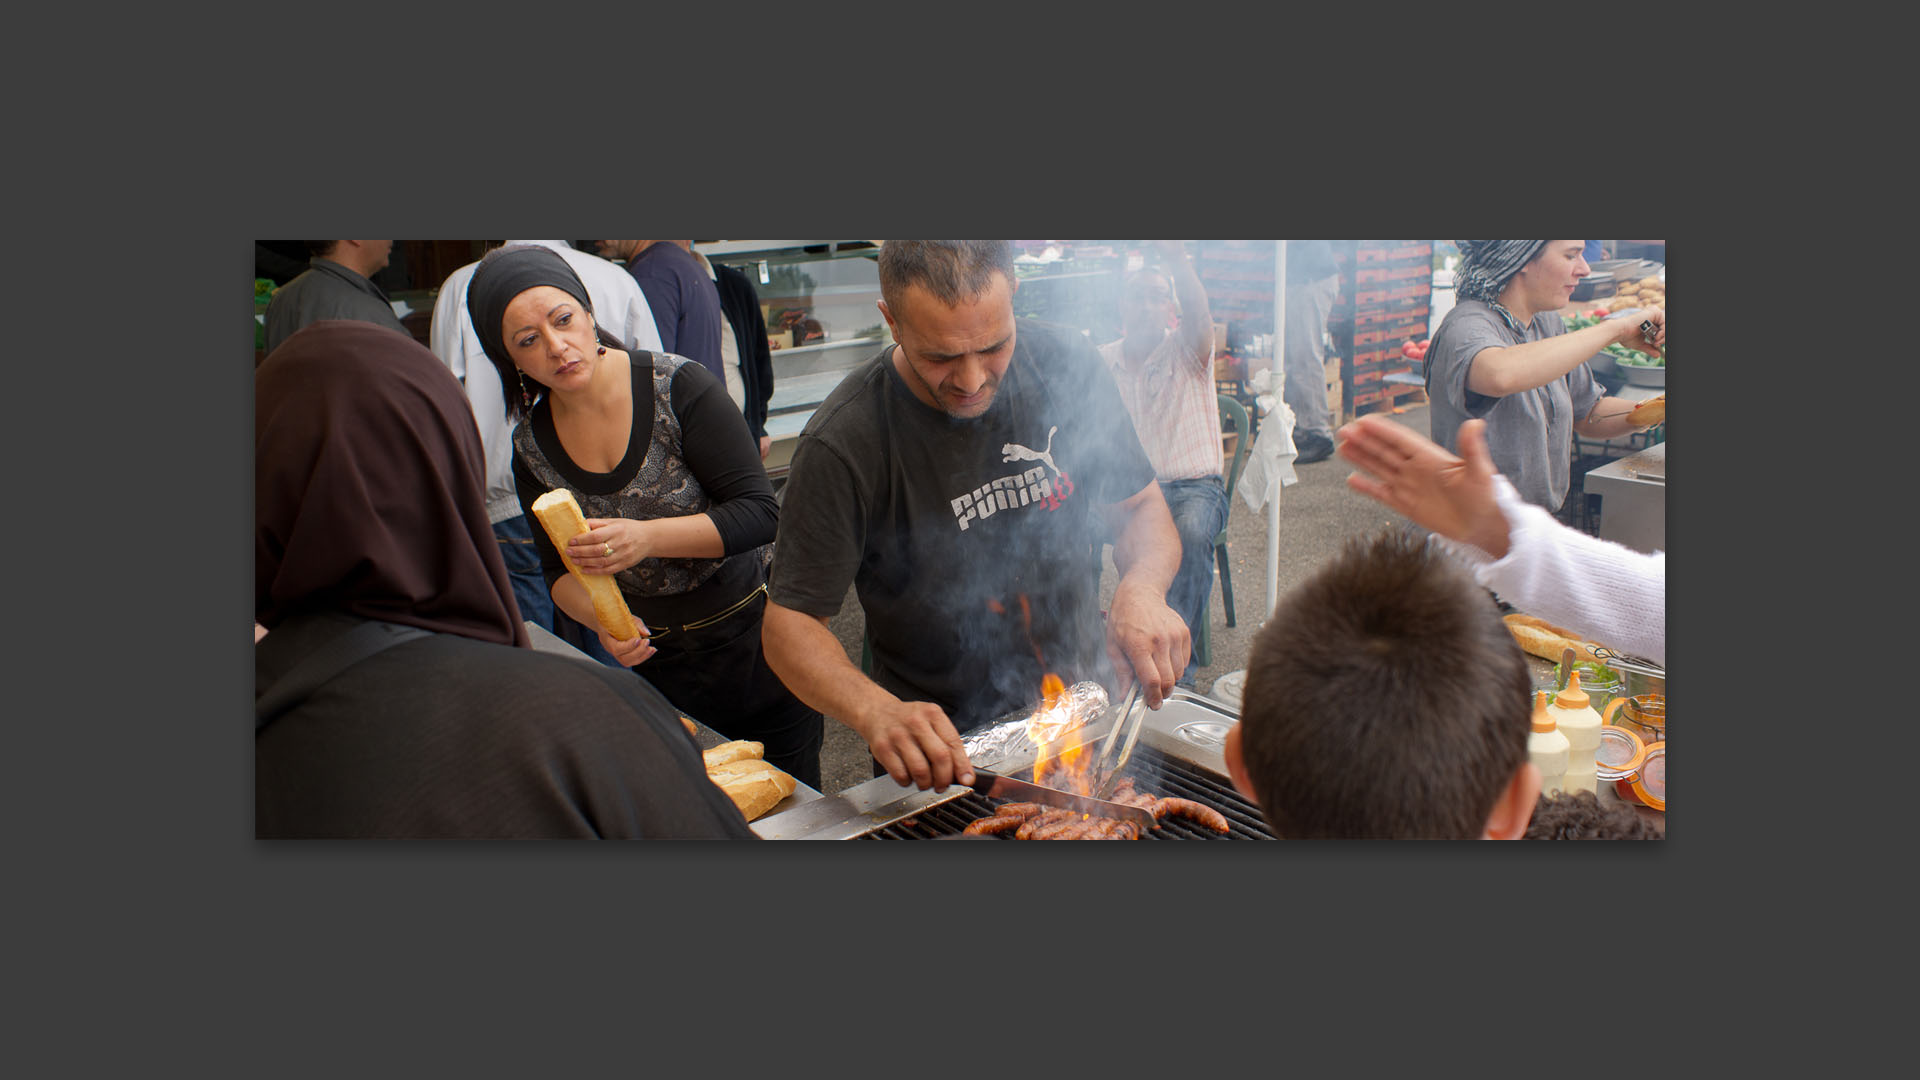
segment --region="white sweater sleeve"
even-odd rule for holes
[[[1509,551],[1498,561],[1471,545],[1443,540],[1446,546],[1470,566],[1479,582],[1523,612],[1587,635],[1590,639],[1630,655],[1642,656],[1665,666],[1665,551],[1644,554],[1562,525],[1543,509],[1525,502],[1505,477],[1494,477],[1495,498],[1509,525]]]

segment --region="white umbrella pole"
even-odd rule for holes
[[[1281,239],[1276,244],[1275,283],[1275,334],[1276,346],[1273,350],[1273,369],[1279,377],[1274,383],[1275,391],[1284,401],[1285,369],[1286,260],[1288,241]],[[1280,493],[1282,485],[1276,482],[1268,506],[1268,558],[1265,605],[1262,620],[1270,616],[1277,603],[1278,534]]]

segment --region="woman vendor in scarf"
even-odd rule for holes
[[[466,300],[479,341],[507,389],[506,408],[514,428],[514,476],[522,504],[531,520],[535,501],[551,490],[568,489],[582,508],[588,530],[570,539],[566,558],[583,573],[613,576],[642,631],[624,642],[600,630],[600,643],[616,661],[633,669],[684,712],[731,739],[761,742],[765,760],[812,788],[819,784],[824,717],[795,697],[764,662],[760,629],[779,508],[752,435],[721,381],[702,366],[670,353],[630,352],[595,325],[590,297],[571,267],[549,248],[510,245],[487,254],[472,275]],[[543,530],[535,530],[534,540],[555,605],[586,627],[598,627],[592,599]]]
[[[255,729],[255,824],[257,837],[754,837],[731,800],[706,778],[702,758],[666,699],[628,672],[531,649],[485,509],[483,454],[470,408],[457,380],[425,347],[392,330],[357,322],[322,320],[294,333],[257,368],[255,461],[256,679],[261,702],[289,700],[289,686],[309,686]],[[319,678],[301,674],[371,620],[421,632]]]
[[[1625,418],[1634,403],[1606,396],[1586,363],[1615,342],[1658,356],[1665,346],[1665,313],[1659,308],[1643,308],[1636,317],[1611,320],[1569,333],[1559,312],[1589,270],[1581,240],[1456,240],[1465,257],[1456,275],[1456,302],[1435,332],[1426,358],[1432,439],[1458,454],[1457,433],[1465,420],[1484,419],[1493,463],[1526,501],[1558,513],[1569,492],[1573,437],[1606,440],[1641,431]]]

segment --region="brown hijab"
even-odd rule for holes
[[[291,615],[309,611],[342,612],[501,644],[530,645],[484,505],[484,455],[477,427],[458,380],[426,348],[402,334],[368,323],[332,320],[313,323],[290,337],[256,369],[255,509],[256,620],[270,629]]]

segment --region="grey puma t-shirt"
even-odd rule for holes
[[[1022,318],[1018,322],[1013,356],[989,411],[974,420],[956,420],[918,400],[892,366],[892,345],[850,373],[816,410],[796,446],[782,505],[769,586],[774,602],[819,617],[837,614],[850,584],[856,589],[872,644],[875,681],[903,699],[938,703],[962,732],[1038,701],[1043,673],[1054,672],[1069,685],[1087,678],[1111,682],[1099,605],[1093,525],[1101,508],[1136,494],[1156,479],[1110,373],[1079,331]]]

